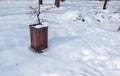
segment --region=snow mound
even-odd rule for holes
[[[65,12],[62,16],[59,17],[63,20],[68,20],[69,21],[74,20],[79,16],[78,11],[69,11]]]

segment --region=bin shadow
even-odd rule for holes
[[[75,40],[76,39],[80,37],[68,36],[70,37],[55,37],[51,39],[48,40],[48,45],[49,49],[56,47],[64,43]],[[63,45],[63,47],[64,47],[64,46]]]
[[[30,51],[34,52],[35,53],[43,53],[49,51],[51,49],[63,44],[64,43],[68,43],[66,42],[72,41],[79,38],[80,37],[69,36],[67,37],[56,37],[49,39],[48,40],[48,48],[38,51],[37,51],[30,46],[28,47]],[[63,45],[63,47],[64,47],[64,46]]]
[[[38,51],[34,49],[30,46],[28,47],[31,52],[38,53],[43,53],[47,51],[47,49],[40,50]]]

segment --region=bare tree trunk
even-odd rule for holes
[[[38,22],[38,24],[41,24],[39,16],[40,16],[40,5],[42,0],[39,0],[38,4],[38,6],[39,4],[38,9],[39,7],[37,16]]]
[[[63,2],[66,0],[59,0]]]
[[[104,10],[106,9],[107,1],[108,0],[105,0],[103,7],[103,11]]]
[[[43,4],[43,0],[39,0],[39,4]]]
[[[55,5],[58,7],[60,7],[60,0],[55,0]]]
[[[40,4],[39,4],[38,15],[37,13],[38,24],[40,24],[40,17],[39,19],[40,11]]]

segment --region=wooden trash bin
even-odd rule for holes
[[[47,48],[48,43],[47,39],[48,41],[48,26],[39,25],[43,27],[37,28],[35,27],[35,23],[34,25],[30,25],[29,27],[30,29],[30,33],[31,47],[37,52],[42,52],[42,50]]]

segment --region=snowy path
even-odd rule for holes
[[[28,6],[27,4],[31,3],[29,1],[23,2],[22,1],[16,2],[12,2],[8,1],[8,3],[9,7],[5,7],[8,6],[4,2],[4,1],[0,3],[0,11],[1,9],[0,16],[0,70],[0,76],[120,76],[120,32],[116,31],[119,25],[120,21],[120,14],[118,13],[112,13],[115,12],[119,7],[119,6],[114,9],[112,6],[118,3],[114,2],[114,4],[110,3],[110,9],[105,12],[100,9],[101,5],[99,2],[94,2],[94,1],[88,4],[87,3],[89,2],[79,2],[79,0],[76,0],[76,2],[69,1],[63,2],[60,8],[55,8],[41,14],[42,19],[46,21],[45,24],[48,24],[49,28],[49,42],[47,51],[41,54],[34,53],[30,47],[29,32],[29,27],[28,25],[33,23],[34,22],[33,18],[29,18],[27,14],[26,15],[29,4]],[[48,2],[46,4],[41,7],[45,8],[51,5],[52,2],[47,1]],[[98,7],[94,7],[94,4],[98,3],[100,5],[96,5]],[[86,21],[82,21],[83,18]],[[114,11],[109,11],[109,10],[113,10]],[[73,6],[71,5],[74,4]],[[15,9],[20,9],[18,10]]]

